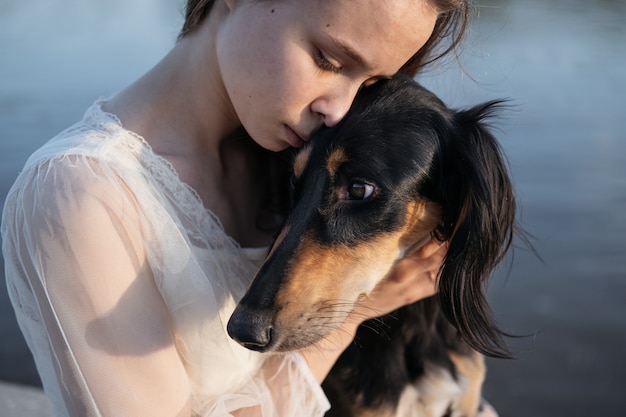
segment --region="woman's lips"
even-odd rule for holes
[[[289,145],[293,147],[298,148],[302,147],[307,140],[308,138],[304,137],[299,134],[294,130],[288,126],[286,124],[286,138]]]

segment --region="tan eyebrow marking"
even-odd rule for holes
[[[327,162],[327,170],[332,178],[336,175],[337,171],[342,164],[348,161],[348,158],[343,148],[338,148],[334,150],[329,156]]]
[[[310,157],[312,147],[308,146],[301,150],[295,157],[293,165],[293,170],[294,174],[298,179],[302,175]]]

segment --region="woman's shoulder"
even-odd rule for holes
[[[101,160],[125,160],[120,157],[126,154],[141,154],[143,148],[148,146],[142,138],[124,129],[116,116],[102,110],[103,99],[99,99],[86,110],[82,119],[67,128],[46,142],[30,156],[25,165],[25,169],[52,160],[62,160],[68,156],[83,156]]]
[[[46,142],[29,157],[18,175],[12,188],[23,192],[29,185],[33,190],[47,188],[68,189],[68,184],[80,184],[87,189],[95,189],[99,186],[116,186],[131,179],[142,178],[146,168],[146,160],[151,151],[146,142],[140,137],[124,129],[116,117],[102,110],[103,99],[99,99],[87,109],[82,119],[67,128]]]
[[[94,103],[86,112],[83,118],[45,143],[30,156],[16,179],[7,196],[5,208],[15,205],[25,204],[29,201],[45,202],[51,204],[59,200],[59,195],[65,198],[78,199],[91,195],[103,195],[114,201],[116,195],[123,195],[129,200],[128,196],[133,194],[127,184],[142,177],[141,163],[138,157],[145,145],[141,140],[125,131],[115,117],[102,111],[100,99]]]

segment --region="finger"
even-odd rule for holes
[[[406,257],[417,259],[424,258],[428,258],[434,255],[438,252],[443,256],[447,250],[447,242],[440,242],[434,238],[430,238],[426,243],[413,252],[407,255]]]
[[[428,296],[433,295],[436,291],[436,286],[437,277],[440,265],[440,261],[426,260],[418,260],[407,258],[399,261],[386,277],[384,281],[395,288],[398,293],[408,294],[411,299],[415,298],[414,294],[423,294],[423,296]]]

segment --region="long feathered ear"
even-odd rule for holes
[[[485,120],[498,112],[505,104],[501,101],[492,101],[454,114],[453,127],[442,144],[442,152],[440,161],[439,190],[443,205],[442,223],[436,233],[440,239],[448,241],[449,246],[441,271],[439,286],[439,300],[445,315],[459,331],[462,337],[476,350],[487,355],[497,357],[511,357],[503,338],[504,334],[493,321],[491,311],[486,301],[485,288],[491,273],[511,246],[515,225],[516,204],[506,164],[497,141],[487,128]]]

